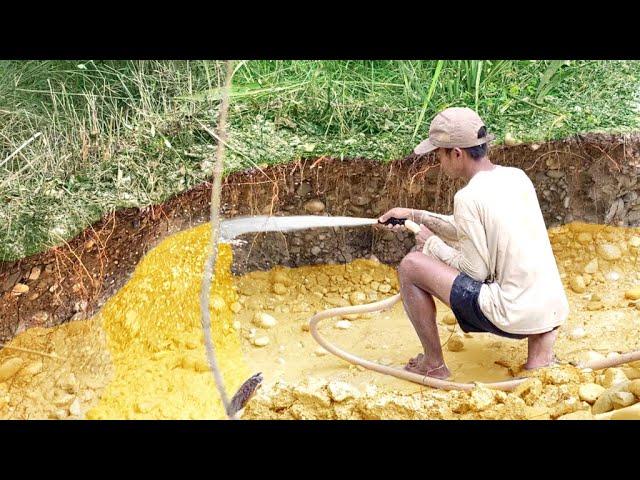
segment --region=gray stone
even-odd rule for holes
[[[629,203],[633,202],[638,198],[638,194],[634,191],[626,193],[623,197],[622,197],[625,202]]]
[[[546,175],[550,177],[550,178],[559,179],[563,177],[565,175],[564,172],[563,172],[559,170],[548,170],[546,173]]]
[[[305,203],[304,208],[308,213],[320,213],[324,211],[325,207],[324,203],[319,200],[315,199],[316,200],[311,200]]]
[[[640,211],[635,211],[635,210],[630,213],[629,213],[627,217],[626,217],[629,224],[634,223],[640,222]]]
[[[367,205],[371,200],[368,196],[362,195],[356,195],[352,200],[352,201],[355,205],[362,206]]]
[[[308,194],[312,190],[311,186],[307,183],[301,183],[296,192],[297,196],[304,196]]]
[[[0,287],[0,291],[3,292],[10,290],[11,290],[21,276],[21,272],[20,271],[16,271],[8,276],[8,278],[4,281]]]

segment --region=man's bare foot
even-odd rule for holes
[[[555,329],[541,334],[532,335],[528,337],[528,359],[523,369],[530,370],[546,367],[553,365],[556,361],[553,351],[553,347],[559,331]]]
[[[561,363],[558,359],[558,358],[554,356],[551,361],[547,363],[538,365],[535,364],[531,365],[528,362],[523,365],[522,365],[521,369],[526,370],[536,370],[542,368],[550,367],[558,365],[562,364]]]
[[[406,370],[417,374],[445,380],[451,376],[450,372],[445,364],[437,365],[433,366],[426,363],[426,358],[423,354],[419,354],[410,360],[404,368]]]

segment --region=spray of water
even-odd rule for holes
[[[223,221],[221,225],[221,237],[222,241],[230,241],[240,235],[253,232],[288,231],[312,228],[327,227],[353,227],[369,225],[373,225],[377,223],[377,219],[346,217],[312,216],[285,216],[281,217],[269,216],[251,216],[247,217],[240,217]]]

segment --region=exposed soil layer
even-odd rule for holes
[[[108,215],[67,244],[18,261],[0,263],[0,341],[6,341],[25,329],[34,326],[46,327],[90,316],[125,283],[143,255],[167,235],[207,221],[210,197],[210,184],[202,184],[159,205],[140,209],[126,209]],[[445,213],[451,212],[454,193],[462,185],[443,176],[433,157],[410,157],[386,164],[363,159],[342,160],[322,158],[235,173],[225,179],[223,193],[223,215],[227,217],[261,214],[285,215],[308,214],[376,217],[392,206],[405,206]],[[640,136],[588,135],[540,145],[501,146],[492,150],[491,156],[496,164],[521,167],[530,177],[537,189],[546,222],[549,227],[576,220],[622,226],[640,226]],[[414,241],[405,233],[380,232],[369,228],[323,229],[286,234],[279,233],[248,235],[246,244],[235,246],[233,271],[238,274],[282,265],[291,267],[312,264],[347,262],[373,254],[383,262],[394,264],[412,247]]]

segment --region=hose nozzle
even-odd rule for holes
[[[413,233],[416,234],[420,231],[420,226],[411,220],[399,218],[391,217],[386,222],[379,222],[384,225],[403,225]]]

